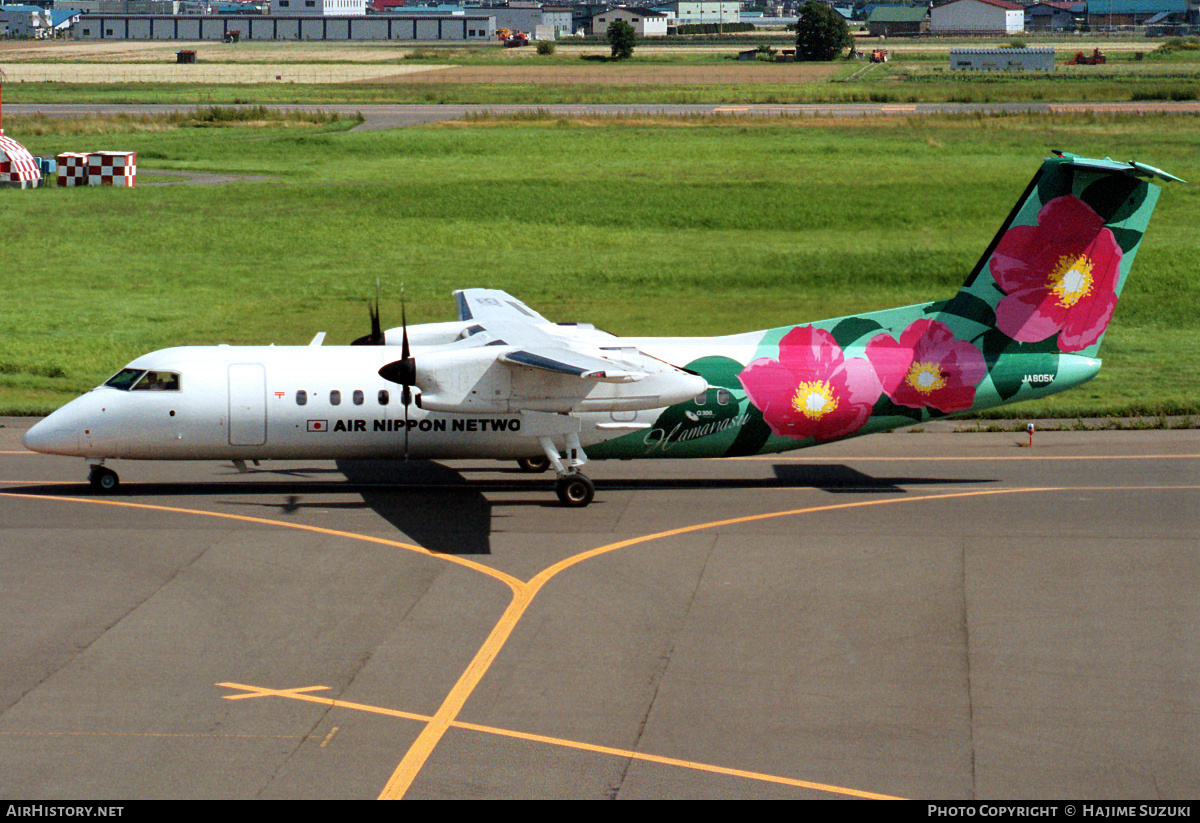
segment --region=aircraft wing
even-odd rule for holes
[[[586,380],[616,383],[634,382],[647,376],[644,372],[630,370],[610,360],[585,354],[570,348],[560,346],[538,345],[509,351],[500,355],[499,360],[510,365],[539,369],[558,374],[573,376]]]
[[[547,319],[504,291],[492,289],[465,289],[454,292],[458,317],[460,321],[474,320],[497,330],[503,329],[507,323],[530,324],[552,324]]]
[[[378,370],[383,378],[419,389],[418,403],[423,409],[453,413],[530,411],[564,413],[584,411],[631,411],[664,407],[687,400],[707,390],[706,379],[646,354],[588,326],[559,327],[504,291],[490,289],[467,289],[454,292],[459,322],[412,331],[421,341],[409,361],[398,360]],[[412,370],[412,384],[402,383],[407,368]]]
[[[627,383],[643,379],[647,374],[628,363],[610,359],[592,347],[579,345],[548,332],[540,326],[553,327],[551,322],[519,300],[501,290],[487,289],[467,289],[454,292],[460,322],[474,322],[484,329],[496,340],[491,345],[505,344],[514,347],[497,356],[499,361],[513,367],[528,368],[586,380],[614,383]]]

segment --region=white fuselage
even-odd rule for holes
[[[137,358],[126,369],[178,374],[177,386],[168,389],[132,390],[103,385],[72,401],[29,430],[24,443],[35,451],[99,459],[231,459],[390,458],[407,455],[416,458],[516,458],[541,455],[538,436],[576,432],[585,447],[649,427],[664,407],[682,400],[667,397],[653,408],[560,414],[526,410],[446,413],[403,406],[401,387],[378,376],[379,369],[399,357],[396,346],[241,346],[167,348]]]

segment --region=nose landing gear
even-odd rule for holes
[[[104,493],[108,493],[114,491],[119,485],[119,477],[116,472],[101,465],[93,465],[90,470],[88,479],[91,486],[94,490]]]

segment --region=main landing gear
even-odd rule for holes
[[[538,441],[543,449],[544,458],[524,458],[517,461],[523,471],[540,472],[552,467],[557,475],[556,492],[559,499],[564,506],[579,508],[585,507],[593,501],[595,494],[595,484],[579,470],[586,463],[587,459],[576,433],[565,434],[566,451],[561,455],[550,437],[539,436]]]
[[[550,468],[551,463],[548,457],[543,456],[532,458],[521,458],[517,460],[518,466],[522,472],[531,473],[541,473]]]
[[[92,488],[98,492],[107,493],[114,491],[119,485],[119,477],[116,472],[103,466],[98,464],[91,465],[88,479]]]
[[[573,474],[568,474],[559,478],[556,484],[556,492],[561,502],[567,507],[585,507],[591,503],[595,494],[595,487],[593,481],[584,474],[577,472]]]

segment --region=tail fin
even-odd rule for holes
[[[966,319],[986,328],[984,353],[997,356],[1013,348],[1094,356],[1110,320],[1161,189],[1141,178],[1155,175],[1171,181],[1178,179],[1143,164],[1089,159],[1057,151],[1043,165],[957,295],[939,308],[938,317],[953,328]]]
[[[1087,381],[1099,371],[1097,353],[1160,191],[1145,178],[1179,179],[1144,164],[1083,158],[1057,151],[1041,167],[960,290],[952,299],[815,322],[808,327],[772,329],[762,337],[757,354],[760,362],[788,360],[797,346],[823,347],[830,362],[841,363],[865,408],[872,399],[869,424],[857,418],[849,423],[861,434],[953,413],[959,413],[1055,393]],[[759,374],[749,369],[738,376],[743,385]],[[843,435],[818,434],[817,440]]]
[[[983,354],[994,395],[981,387],[973,408],[1059,392],[1094,377],[1101,363],[1095,359],[1161,190],[1147,178],[1179,179],[1144,164],[1091,159],[1056,151],[1042,166],[959,292],[950,300],[925,309],[950,329],[956,339],[971,341]]]
[[[671,456],[740,455],[779,451],[895,428],[935,418],[1048,395],[1087,381],[1099,371],[1097,352],[1160,191],[1144,178],[1179,179],[1143,164],[1090,159],[1058,152],[1045,162],[960,290],[952,299],[784,327],[719,340],[738,344],[738,359],[724,354],[700,357],[686,365],[726,393],[742,389],[746,397],[731,405],[716,395],[717,416],[701,399],[664,410],[648,434],[628,437],[629,453],[604,443],[604,456],[663,455],[672,448]],[[744,360],[747,343],[753,344],[753,356]]]

